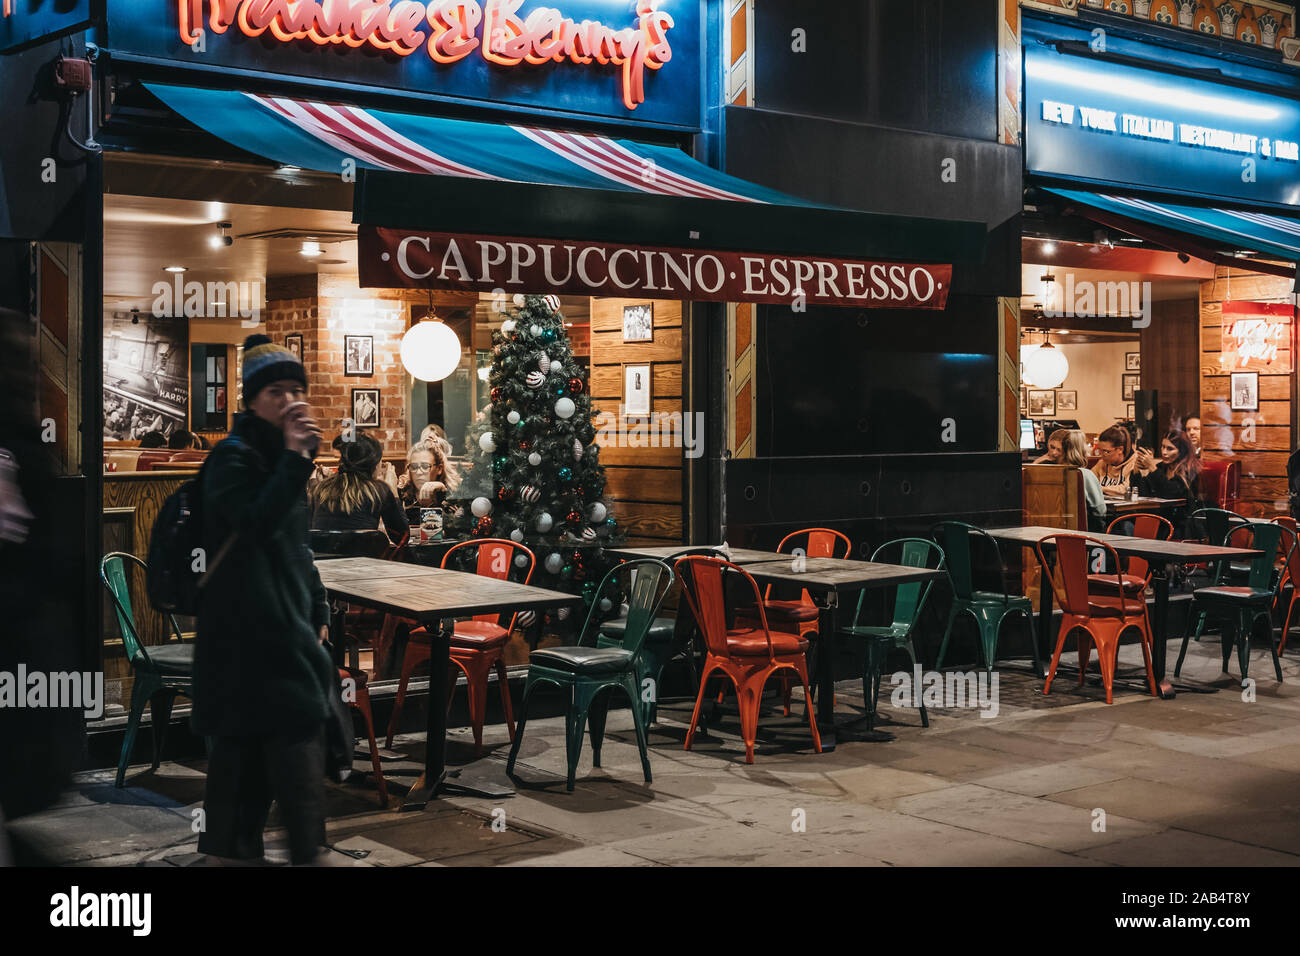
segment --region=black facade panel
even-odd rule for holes
[[[965,0],[927,0],[913,3],[896,0],[765,0],[755,5],[755,105],[767,110],[826,117],[990,141],[997,138],[996,88],[998,4]]]

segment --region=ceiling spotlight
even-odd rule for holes
[[[171,265],[164,267],[165,271],[172,273],[183,273],[186,271],[186,267],[181,265]]]
[[[224,219],[224,207],[222,203],[210,200],[207,204],[207,215],[208,219],[215,222]]]
[[[1042,243],[1042,251],[1044,254],[1051,255],[1055,253],[1056,249],[1056,243],[1050,240],[1044,240]]]
[[[218,232],[210,237],[209,242],[210,247],[216,249],[227,247],[233,244],[233,237],[225,235],[225,230],[230,229],[232,224],[228,221],[217,222]]]
[[[312,258],[322,255],[322,250],[318,241],[305,240],[302,244],[300,252],[304,257]]]

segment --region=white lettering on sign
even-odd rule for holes
[[[1168,119],[1106,110],[1043,99],[1042,104],[1042,120],[1061,125],[1074,125],[1075,110],[1079,113],[1079,128],[1091,131],[1113,133],[1131,137],[1173,143],[1199,149],[1212,149],[1290,162],[1300,162],[1300,142],[1262,137],[1255,134],[1175,122]]]
[[[1072,125],[1075,106],[1068,104],[1052,101],[1044,100],[1042,106],[1043,120],[1068,125]]]
[[[1245,367],[1253,360],[1270,363],[1277,359],[1280,342],[1284,342],[1288,333],[1289,324],[1280,322],[1276,323],[1261,319],[1238,319],[1232,323],[1228,334],[1235,342],[1239,366]]]

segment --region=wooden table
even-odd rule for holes
[[[445,752],[449,642],[440,625],[444,618],[467,617],[483,613],[531,610],[580,602],[582,597],[467,573],[370,558],[353,558],[322,560],[315,565],[329,597],[389,613],[424,624],[432,641],[428,708],[425,769],[409,792],[402,809],[421,809],[446,783]],[[472,786],[458,780],[456,788],[482,796],[505,796],[514,792],[506,786]],[[342,648],[342,609],[332,615],[331,628],[335,648]]]
[[[1141,497],[1134,499],[1116,497],[1106,499],[1106,515],[1112,517],[1126,514],[1146,512],[1159,514],[1187,504],[1186,499],[1173,499],[1154,497]]]
[[[606,549],[607,553],[622,558],[652,558],[667,562],[670,557],[679,556],[688,551],[703,552],[709,549],[722,551],[722,545],[673,545],[669,546],[628,546]],[[792,556],[770,551],[742,548],[728,548],[729,560],[733,563],[741,565],[783,559],[789,561]]]
[[[1167,567],[1236,558],[1252,558],[1261,555],[1261,551],[1243,548],[1217,546],[1193,542],[1164,541],[1114,534],[1092,534],[1088,536],[1110,545],[1120,556],[1127,555],[1145,559],[1151,568],[1155,599],[1154,613],[1152,618],[1153,670],[1161,697],[1169,699],[1175,696],[1172,682],[1166,679],[1167,625],[1169,597]],[[1053,593],[1048,569],[1040,565],[1040,600],[1038,638],[1040,645],[1040,659],[1050,660],[1049,631],[1053,602]],[[1082,534],[1077,530],[1033,526],[987,529],[989,535],[1000,540],[1032,547],[1043,537],[1054,534]]]

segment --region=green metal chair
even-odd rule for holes
[[[681,602],[676,617],[659,616],[654,618],[644,641],[638,661],[638,685],[645,689],[647,677],[652,681],[650,699],[643,693],[640,699],[646,712],[645,721],[647,728],[656,721],[662,673],[669,664],[679,659],[685,663],[690,673],[692,688],[698,689],[698,667],[692,644],[692,637],[695,626],[685,602]],[[624,611],[620,615],[599,623],[596,648],[622,647],[628,621]],[[725,556],[715,548],[702,546],[685,548],[667,557],[665,564],[688,554],[702,554],[721,557]]]
[[[1036,672],[1041,675],[1043,671],[1038,645],[1032,601],[1027,597],[1009,594],[1006,589],[1006,570],[997,541],[977,526],[957,521],[945,521],[932,526],[931,536],[941,547],[946,559],[948,576],[953,590],[953,599],[935,670],[941,670],[954,623],[961,614],[969,614],[975,621],[979,630],[980,644],[986,669],[990,674],[997,655],[997,648],[1002,624],[1009,614],[1023,614],[1028,624]],[[974,590],[971,536],[987,541],[997,561],[1001,593]]]
[[[152,733],[152,771],[158,768],[175,696],[180,693],[191,697],[194,645],[181,643],[181,633],[174,616],[166,615],[176,641],[147,648],[140,640],[134,619],[127,576],[128,561],[144,571],[147,567],[144,561],[129,553],[113,552],[105,555],[101,562],[100,577],[113,602],[120,635],[134,676],[129,717],[114,785],[121,789],[125,784],[125,777],[146,702],[150,706]]]
[[[867,592],[860,591],[853,625],[841,629],[841,633],[852,638],[864,639],[866,648],[863,682],[863,691],[867,706],[868,729],[873,727],[878,703],[881,672],[890,652],[898,648],[906,652],[915,670],[918,660],[912,635],[929,595],[933,581],[925,581],[899,585],[896,590],[891,624],[880,626],[859,625]],[[922,567],[944,570],[946,561],[943,550],[933,542],[919,538],[902,538],[883,543],[872,555],[870,560],[912,567]],[[928,715],[923,703],[920,707],[922,726],[928,727]]]
[[[1199,613],[1202,623],[1207,613],[1221,615],[1225,622],[1221,638],[1223,669],[1225,673],[1235,644],[1243,682],[1248,677],[1250,638],[1260,618],[1264,618],[1277,681],[1282,683],[1283,677],[1273,635],[1272,611],[1281,581],[1285,579],[1296,548],[1296,534],[1286,527],[1272,522],[1254,521],[1241,526],[1250,533],[1250,548],[1263,552],[1251,560],[1245,585],[1214,585],[1196,590],[1193,594],[1193,605],[1184,634],[1174,673],[1175,677],[1179,676],[1189,642],[1193,618]],[[1276,574],[1274,563],[1280,547],[1285,556],[1280,576]]]
[[[570,703],[566,717],[567,791],[573,792],[584,731],[589,720],[594,766],[599,768],[609,697],[614,688],[621,688],[628,696],[646,783],[653,781],[647,751],[647,733],[639,683],[639,658],[648,633],[675,575],[665,563],[652,559],[638,559],[612,569],[601,582],[576,646],[547,648],[531,652],[517,729],[507,764],[507,774],[512,774],[523,737],[533,692],[543,684],[552,684],[569,694]],[[620,574],[629,573],[628,610],[621,647],[583,646],[588,636],[594,635],[598,622],[600,596]]]
[[[1204,529],[1207,543],[1217,546],[1226,546],[1235,531],[1251,523],[1248,518],[1231,511],[1218,508],[1202,508],[1192,513],[1189,518],[1189,529],[1197,524]],[[1233,563],[1227,559],[1207,564],[1211,587],[1226,584],[1234,569]],[[1194,637],[1199,643],[1209,615],[1204,611],[1192,612],[1195,619]],[[1250,573],[1246,569],[1244,577]]]

